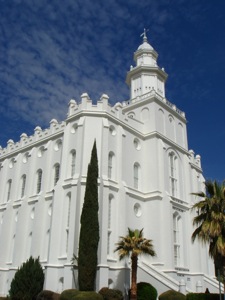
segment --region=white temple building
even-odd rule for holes
[[[51,120],[49,128],[42,130],[39,126],[35,128],[33,136],[22,133],[19,142],[9,140],[6,148],[0,148],[0,295],[6,295],[17,268],[31,256],[39,257],[45,271],[45,289],[59,292],[69,288],[77,288],[77,272],[71,267],[71,258],[78,253],[80,218],[84,198],[87,170],[93,144],[96,139],[99,167],[99,210],[100,238],[98,254],[98,269],[96,283],[96,290],[105,287],[119,288],[124,292],[129,288],[130,260],[119,261],[118,254],[113,252],[120,237],[127,234],[127,228],[138,229],[144,228],[144,237],[152,239],[157,256],[153,258],[143,256],[139,258],[138,281],[150,282],[157,289],[159,294],[169,289],[179,290],[184,293],[192,291],[204,292],[207,287],[212,292],[218,292],[218,285],[214,275],[214,265],[208,254],[208,248],[197,241],[192,245],[191,236],[194,229],[192,223],[194,213],[189,210],[197,200],[191,193],[203,190],[203,179],[200,157],[188,148],[185,113],[167,100],[165,93],[166,72],[157,65],[158,54],[149,43],[144,32],[143,41],[134,54],[135,65],[127,74],[126,82],[130,88],[130,100],[110,105],[108,96],[103,94],[95,106],[87,93],[81,94],[81,101],[70,100],[66,121],[59,123],[56,119]]]

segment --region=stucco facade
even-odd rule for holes
[[[185,114],[165,98],[165,82],[168,75],[157,64],[157,53],[148,42],[144,33],[142,43],[134,55],[135,64],[127,74],[127,83],[130,87],[130,100],[110,105],[108,96],[103,94],[95,106],[87,94],[82,94],[79,103],[74,100],[70,101],[66,120],[60,123],[53,118],[48,129],[36,127],[32,136],[22,134],[19,142],[9,140],[6,148],[0,150],[0,182],[1,186],[0,205],[0,294],[4,295],[8,293],[9,286],[17,268],[30,256],[39,257],[45,271],[45,288],[59,292],[68,288],[77,287],[77,272],[71,266],[71,257],[78,252],[80,217],[84,196],[88,165],[94,140],[96,140],[99,166],[99,208],[100,240],[98,254],[98,271],[96,283],[97,290],[104,286],[117,287],[124,291],[129,288],[129,260],[120,262],[114,250],[119,237],[127,234],[127,228],[144,228],[145,237],[152,239],[157,254],[156,258],[139,257],[138,281],[150,281],[160,293],[171,288],[184,292],[193,291],[203,291],[208,287],[210,291],[216,291],[217,285],[214,275],[214,266],[207,253],[208,249],[197,242],[191,243],[193,213],[190,208],[196,200],[190,193],[203,189],[203,179],[200,156],[188,149]]]

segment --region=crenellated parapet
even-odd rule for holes
[[[201,168],[201,156],[199,155],[195,155],[194,151],[193,150],[189,150],[189,154],[190,154],[189,156],[190,160],[190,164],[197,167],[197,168]]]
[[[110,111],[112,107],[109,102],[109,96],[105,94],[102,94],[101,98],[98,100],[96,104],[94,104],[87,93],[83,93],[81,96],[81,99],[79,103],[76,100],[72,99],[71,99],[68,105],[69,106],[67,116],[69,118],[77,114],[78,112],[85,111],[99,112],[106,111]]]
[[[67,117],[66,121],[60,123],[55,119],[50,120],[50,127],[46,129],[42,129],[39,125],[34,128],[34,134],[29,137],[26,133],[22,133],[18,142],[14,142],[12,139],[8,140],[6,148],[0,148],[0,158],[4,156],[21,150],[26,147],[31,147],[46,140],[50,138],[54,138],[54,134],[55,135],[62,133],[66,124],[71,121],[75,118],[79,118],[83,114],[99,116],[116,119],[118,123],[126,124],[136,130],[140,132],[143,130],[143,122],[139,119],[131,117],[126,109],[128,107],[137,102],[143,102],[149,98],[153,97],[156,98],[167,106],[183,119],[185,120],[185,115],[183,111],[178,110],[176,106],[163,97],[153,90],[149,91],[151,92],[139,96],[134,99],[128,101],[118,102],[113,106],[109,103],[109,96],[103,93],[99,100],[95,103],[92,101],[87,93],[83,93],[79,102],[73,99],[69,100]],[[196,156],[194,160],[190,154],[192,163],[201,168],[201,161],[200,156]]]
[[[7,145],[5,148],[0,147],[0,159],[6,155],[10,155],[10,154],[18,151],[22,151],[24,147],[25,148],[34,146],[34,145],[42,142],[47,139],[54,137],[54,136],[63,132],[65,126],[65,122],[63,122],[59,123],[56,119],[52,119],[50,122],[50,127],[46,129],[43,129],[39,126],[35,127],[34,132],[34,134],[29,136],[25,133],[20,134],[20,140],[17,142],[15,142],[11,139],[8,140]]]
[[[179,109],[178,109],[176,105],[172,103],[164,97],[163,97],[153,89],[151,91],[145,94],[138,96],[133,99],[132,99],[125,101],[122,102],[122,105],[125,106],[138,102],[143,101],[148,98],[153,96],[160,102],[166,105],[167,106],[184,119],[185,119],[185,112],[184,112]]]
[[[81,99],[79,103],[75,100],[71,99],[68,105],[67,122],[72,118],[82,112],[95,113],[93,114],[106,113],[111,114],[113,118],[123,119],[123,121],[127,121],[127,120],[122,111],[123,105],[119,102],[112,106],[109,102],[109,96],[105,94],[102,95],[95,105],[86,92],[81,95]],[[50,128],[43,129],[39,126],[34,127],[34,134],[29,136],[25,133],[21,133],[19,142],[15,142],[11,139],[9,139],[5,148],[0,147],[0,158],[15,152],[16,151],[21,151],[25,148],[34,146],[34,145],[42,142],[47,139],[51,138],[58,134],[62,133],[67,123],[64,121],[60,123],[55,119],[50,120]]]
[[[71,99],[68,105],[67,122],[74,118],[78,116],[82,113],[86,115],[95,114],[95,116],[100,116],[100,114],[103,118],[105,114],[107,117],[115,119],[120,123],[124,123],[129,124],[137,129],[139,128],[136,126],[140,126],[143,125],[142,122],[138,122],[141,124],[137,124],[137,120],[132,119],[128,117],[128,114],[124,112],[124,107],[125,107],[130,104],[129,103],[125,101],[121,103],[122,102],[117,102],[113,107],[109,102],[109,97],[107,94],[103,94],[97,102],[95,105],[87,93],[82,93],[80,102],[75,101],[77,100]]]

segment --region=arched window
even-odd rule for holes
[[[174,251],[174,262],[175,266],[182,266],[183,264],[183,253],[182,249],[183,245],[182,240],[182,219],[178,212],[175,212],[173,215],[173,233]]]
[[[64,202],[62,222],[61,243],[61,255],[62,257],[66,257],[68,253],[69,239],[70,220],[70,216],[71,200],[71,193],[68,193],[66,197]]]
[[[60,139],[56,141],[54,146],[54,150],[56,151],[60,150],[60,149],[62,146],[62,140]]]
[[[157,117],[158,131],[163,134],[165,134],[165,120],[164,111],[161,109],[159,109],[158,112]]]
[[[108,159],[108,177],[109,179],[113,179],[115,176],[115,156],[113,152],[109,152]]]
[[[184,129],[182,124],[180,123],[178,123],[177,132],[177,141],[179,145],[183,146],[185,145],[184,140]]]
[[[41,146],[38,150],[37,155],[38,157],[42,157],[44,153],[45,149],[44,146]]]
[[[59,179],[60,170],[60,166],[57,162],[57,164],[55,164],[54,170],[55,174],[54,175],[54,186],[55,186]]]
[[[21,179],[21,198],[23,198],[25,194],[26,179],[26,175],[24,174]]]
[[[135,189],[139,189],[140,187],[140,165],[137,163],[135,163],[133,169],[133,173],[134,187]]]
[[[111,194],[109,195],[108,206],[108,232],[107,249],[107,255],[109,255],[111,251],[111,242],[112,226],[112,203],[113,195]]]
[[[170,192],[172,196],[176,197],[177,195],[177,158],[173,152],[172,151],[169,155],[169,170],[170,188]]]
[[[71,176],[72,178],[75,174],[75,170],[76,156],[76,152],[77,151],[73,150],[71,152]]]
[[[11,195],[11,193],[12,179],[9,179],[7,183],[7,203],[10,199]]]
[[[170,114],[168,117],[166,124],[166,135],[169,139],[174,141],[175,137],[175,122],[174,117]]]
[[[27,227],[28,231],[28,235],[26,239],[26,257],[30,257],[30,256],[32,252],[31,250],[32,246],[32,239],[34,226],[35,212],[35,206],[33,206],[32,208],[31,206],[30,214],[29,223]]]
[[[141,120],[144,121],[148,121],[149,119],[149,109],[145,107],[145,108],[142,109],[141,114]]]
[[[37,183],[36,190],[37,194],[40,193],[42,185],[42,171],[40,168],[37,172]]]

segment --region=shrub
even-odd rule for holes
[[[143,282],[141,282],[137,284],[137,300],[156,300],[157,298],[157,290],[149,283]]]
[[[64,290],[61,294],[59,299],[62,300],[66,300],[73,299],[73,297],[79,293],[79,291],[75,289],[67,289],[69,290]]]
[[[36,300],[59,300],[60,294],[58,294],[52,291],[48,290],[44,290],[40,292],[37,297]]]
[[[93,291],[79,291],[78,294],[77,294],[71,299],[76,300],[103,300],[103,297],[99,294]]]
[[[169,290],[163,293],[159,296],[159,300],[185,300],[186,298],[187,297],[183,294],[179,292],[173,290]]]
[[[186,295],[186,299],[189,300],[219,300],[220,298],[219,294],[207,293],[190,293]]]
[[[99,292],[99,294],[101,294],[104,300],[123,300],[123,295],[121,291],[116,289],[110,289],[106,287],[103,287]]]
[[[44,273],[42,269],[41,265],[39,261],[39,258],[35,259],[31,257],[30,257],[17,271],[11,283],[9,293],[10,299],[16,300],[18,299],[31,300],[35,300],[38,294],[42,291],[44,282]]]

